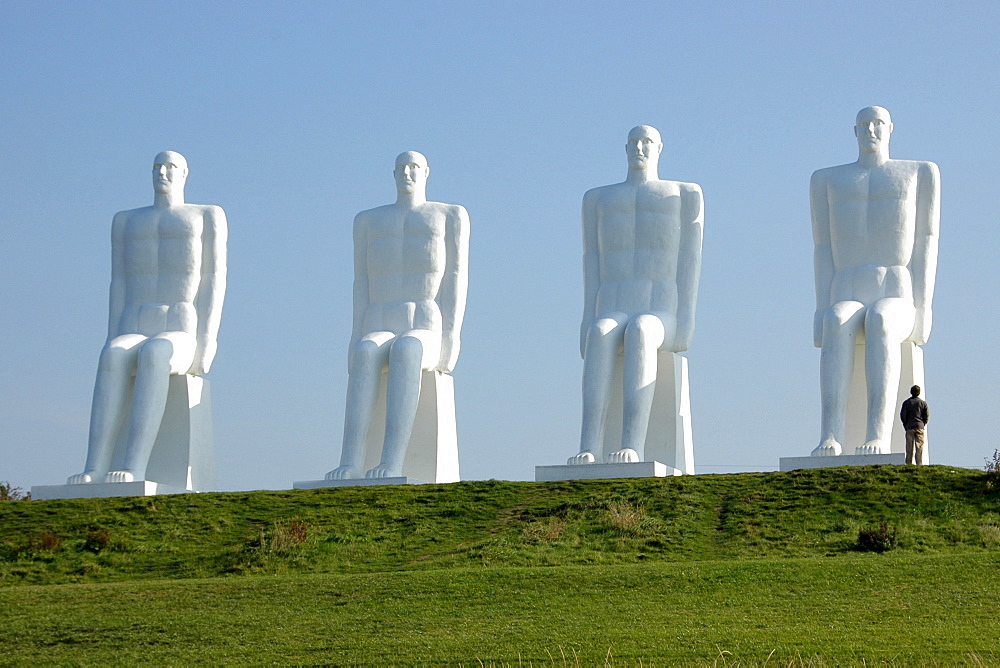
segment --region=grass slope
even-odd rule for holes
[[[1000,603],[1000,496],[982,472],[937,466],[840,468],[780,473],[552,483],[473,482],[442,486],[355,488],[106,499],[0,503],[0,586],[0,605],[6,612],[0,630],[0,663],[215,662],[550,664],[562,665],[695,663],[710,664],[1000,663]],[[856,552],[859,530],[884,524],[895,537],[894,550],[882,555]]]

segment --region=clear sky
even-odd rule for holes
[[[807,455],[819,440],[818,351],[812,346],[813,278],[808,182],[814,169],[855,161],[854,116],[864,105],[885,105],[893,115],[892,157],[936,161],[943,174],[941,236],[933,331],[925,348],[932,461],[980,469],[998,444],[989,412],[998,371],[998,244],[1000,4],[991,0],[950,3],[870,2],[491,2],[57,2],[0,0],[0,350],[0,478],[21,486],[60,483],[83,467],[96,362],[106,334],[110,220],[116,211],[152,204],[151,162],[158,150],[178,150],[189,160],[188,202],[222,205],[230,219],[229,280],[218,356],[211,371],[219,489],[289,488],[294,480],[319,479],[339,462],[351,324],[351,222],[356,212],[393,201],[392,161],[403,150],[420,150],[430,161],[429,199],[464,204],[472,220],[469,300],[455,380],[462,478],[532,480],[534,465],[562,463],[579,448],[581,362],[578,343],[582,298],[580,203],[585,190],[625,179],[625,135],[635,124],[653,124],[664,136],[660,177],[701,183],[706,201],[703,267],[695,335],[689,358],[696,462],[699,474],[777,469],[779,456]]]

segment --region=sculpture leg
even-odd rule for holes
[[[386,428],[380,465],[365,473],[368,478],[396,477],[402,475],[403,465],[416,414],[421,385],[421,371],[425,368],[434,368],[440,356],[440,335],[432,332],[412,331],[397,338],[391,345],[389,353],[389,367],[386,392]]]
[[[115,444],[122,423],[132,372],[135,367],[139,346],[146,338],[138,334],[116,338],[103,349],[100,356],[94,392],[89,432],[88,453],[84,472],[68,477],[67,484],[77,484],[93,482],[102,482],[109,468]]]
[[[663,344],[666,335],[664,322],[654,315],[640,315],[627,325],[625,332],[624,344],[623,393],[623,416],[621,449],[608,457],[611,462],[639,461],[638,452],[645,442],[656,384],[658,347]]]
[[[588,333],[585,351],[583,382],[583,414],[580,453],[567,461],[569,465],[592,463],[601,460],[602,444],[609,400],[617,355],[623,341],[627,318],[626,314],[613,314],[597,320],[592,324]]]
[[[170,374],[184,373],[191,367],[196,345],[194,337],[180,332],[158,335],[146,341],[139,349],[136,367],[136,376],[128,438],[128,445],[124,470],[108,472],[106,482],[127,482],[144,479],[148,461],[163,419],[169,386]]]
[[[881,299],[869,308],[865,317],[865,362],[868,414],[865,444],[855,450],[856,454],[884,454],[890,452],[890,439],[896,408],[895,404],[901,366],[901,343],[912,331],[916,311],[909,299]]]
[[[362,471],[364,460],[364,448],[377,398],[382,369],[387,364],[391,343],[395,337],[386,331],[367,336],[357,343],[351,353],[353,357],[347,393],[343,442],[340,465],[325,475],[327,480],[362,478]]]
[[[822,408],[820,445],[812,451],[813,456],[841,455],[848,393],[853,369],[856,340],[864,321],[865,307],[861,302],[843,301],[831,306],[824,319],[823,341],[820,368],[821,402]]]

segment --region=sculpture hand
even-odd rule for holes
[[[932,311],[928,308],[918,308],[916,312],[913,331],[907,340],[919,345],[925,344],[929,336],[932,323]]]
[[[822,349],[823,341],[823,334],[825,310],[817,310],[814,315],[814,346]]]

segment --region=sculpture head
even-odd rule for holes
[[[168,195],[175,194],[183,194],[184,187],[188,173],[188,166],[185,157],[175,151],[162,151],[154,159],[152,174],[154,189],[155,193]]]
[[[889,112],[885,108],[877,106],[870,106],[859,111],[857,115],[854,130],[861,153],[887,153],[889,141],[893,126]]]
[[[421,153],[414,151],[407,151],[402,153],[395,159],[394,178],[396,183],[397,191],[404,194],[424,194],[426,186],[426,182],[430,171],[426,158]]]
[[[630,169],[656,172],[658,158],[662,150],[662,141],[659,133],[655,128],[645,125],[641,125],[632,129],[629,133],[625,148]]]

